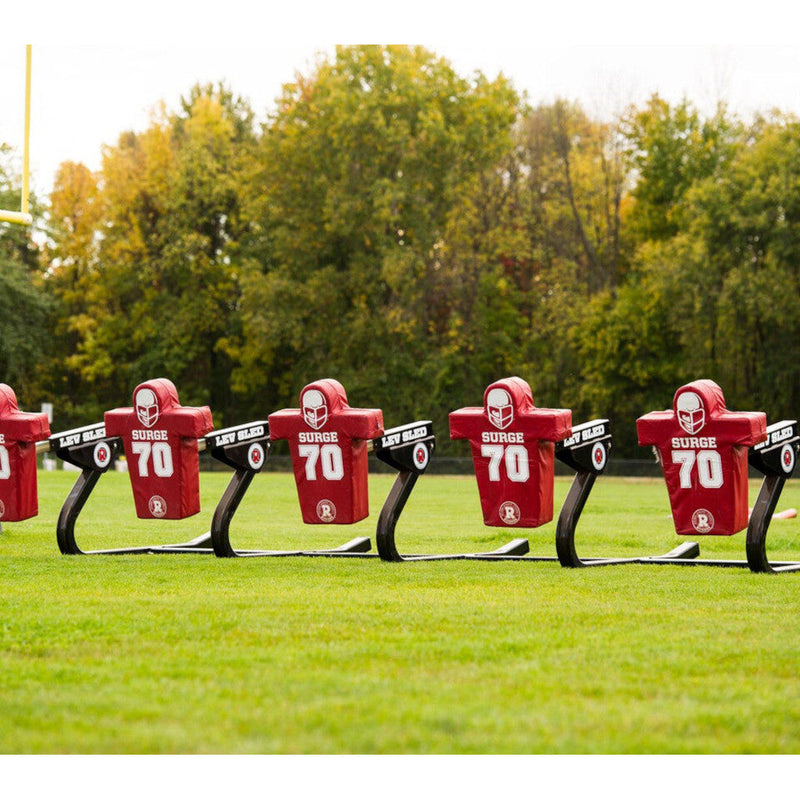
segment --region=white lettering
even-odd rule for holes
[[[672,448],[679,449],[686,449],[690,448],[703,449],[711,449],[717,447],[716,437],[673,437],[671,442]]]
[[[793,429],[790,427],[778,430],[772,433],[771,438],[771,443],[777,443],[785,440],[791,438],[793,434]]]
[[[400,433],[394,433],[382,437],[381,444],[381,448],[386,448],[394,446],[400,444],[400,440],[401,438]]]
[[[215,447],[218,447],[234,443],[235,435],[232,431],[231,433],[223,434],[219,435],[216,440]]]
[[[162,442],[157,442],[152,445],[148,442],[136,442],[131,445],[131,452],[138,456],[138,472],[141,477],[149,477],[148,462],[152,454],[153,469],[156,477],[167,478],[172,476],[174,472],[172,453],[169,445]]]
[[[489,459],[488,468],[489,481],[496,482],[501,481],[500,466],[503,461],[506,468],[506,473],[510,481],[518,483],[527,482],[530,476],[528,453],[524,446],[514,445],[505,448],[501,445],[489,444],[482,444],[481,449],[481,456]]]
[[[166,430],[148,430],[134,429],[131,433],[132,441],[168,441],[168,434]]]
[[[323,478],[332,481],[341,480],[344,476],[343,456],[339,445],[329,443],[321,446],[310,444],[303,444],[298,447],[298,456],[306,459],[305,466],[306,478],[310,481],[317,481],[317,476],[316,466],[319,459]]]
[[[5,444],[5,441],[4,434],[0,434],[0,444]]]
[[[483,431],[481,441],[485,443],[506,443],[524,443],[524,434],[519,432]]]
[[[588,429],[581,431],[581,437],[584,442],[588,440],[596,437],[601,436],[605,433],[605,425],[598,425]]]
[[[427,434],[427,429],[424,427],[420,427],[410,430],[406,430],[402,432],[402,438],[403,442],[407,442],[414,441],[421,438],[425,437]]]
[[[338,442],[338,432],[332,431],[327,432],[298,432],[298,441],[301,443],[321,443]]]
[[[237,441],[243,441],[248,439],[261,437],[265,435],[264,426],[255,426],[247,429],[238,431],[236,435],[237,437]]]
[[[701,450],[697,452],[690,450],[673,450],[671,454],[672,463],[680,465],[679,480],[681,488],[689,489],[693,488],[692,473],[696,463],[698,480],[701,487],[708,489],[717,489],[722,487],[724,480],[721,456],[717,450]]]

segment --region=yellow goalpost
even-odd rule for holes
[[[29,150],[30,128],[30,98],[31,76],[31,45],[26,45],[26,72],[25,95],[24,131],[23,167],[20,211],[4,210],[0,209],[0,222],[8,222],[26,225],[31,225],[33,221],[32,216],[29,212]]]

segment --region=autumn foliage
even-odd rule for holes
[[[612,121],[596,120],[574,102],[531,107],[505,77],[459,76],[446,60],[419,47],[346,46],[286,87],[264,122],[226,87],[193,87],[177,109],[157,108],[146,131],[121,133],[116,144],[105,148],[100,171],[63,163],[48,201],[36,207],[44,237],[33,240],[9,226],[0,227],[0,378],[14,385],[22,403],[55,402],[57,427],[88,422],[127,399],[133,386],[156,375],[172,378],[186,404],[210,404],[217,424],[240,422],[295,403],[300,387],[318,378],[336,377],[357,404],[382,408],[389,425],[417,416],[434,419],[440,432],[449,410],[478,402],[487,383],[517,373],[531,384],[537,405],[572,408],[574,419],[610,416],[621,451],[636,454],[634,420],[641,413],[668,405],[675,387],[700,376],[720,382],[732,407],[763,409],[771,420],[797,416],[800,400],[798,249],[800,230],[800,121],[777,112],[746,124],[722,107],[705,119],[688,100],[673,106],[656,96]],[[15,188],[7,167],[0,175],[0,195]]]

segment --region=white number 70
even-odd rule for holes
[[[488,471],[489,480],[493,482],[500,481],[500,462],[504,461],[507,475],[510,481],[520,483],[528,481],[530,474],[527,449],[522,445],[510,445],[506,447],[502,445],[482,444],[481,449],[481,456],[489,458]]]
[[[672,464],[680,464],[680,488],[692,488],[692,470],[696,462],[699,484],[704,488],[714,489],[719,488],[723,485],[723,474],[721,458],[719,452],[715,450],[672,450]]]
[[[341,480],[344,476],[343,458],[340,446],[336,444],[325,444],[321,446],[316,444],[300,444],[297,449],[300,457],[306,458],[305,467],[306,479],[314,482],[317,478],[316,465],[319,460],[323,477],[327,480],[336,481]]]
[[[140,477],[149,477],[149,471],[148,463],[152,452],[153,470],[156,476],[164,478],[171,477],[174,471],[172,453],[169,444],[165,442],[144,442],[131,442],[131,453],[138,455],[138,469]]]

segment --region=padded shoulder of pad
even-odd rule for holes
[[[105,421],[108,435],[123,435],[130,425],[133,418],[146,429],[157,425],[162,417],[170,419],[169,427],[178,435],[188,437],[200,437],[212,430],[213,426],[210,409],[206,406],[201,407],[181,406],[176,388],[170,379],[159,378],[146,381],[138,385],[133,393],[133,407],[116,409],[105,412]]]
[[[766,439],[766,416],[764,412],[744,411],[729,411],[721,388],[713,380],[700,379],[681,386],[674,394],[672,408],[662,411],[652,411],[636,420],[638,439],[641,446],[654,445],[667,447],[672,436],[713,436],[719,445],[751,446]]]
[[[23,412],[19,411],[17,399],[14,390],[6,384],[0,382],[0,420],[2,420],[6,435],[18,441],[23,442],[41,441],[49,437],[51,433],[48,418],[45,413],[30,412]]]
[[[371,439],[383,433],[383,415],[381,409],[350,408],[346,392],[341,383],[333,379],[321,379],[308,384],[299,392],[300,408],[288,408],[269,414],[270,437],[273,441],[290,438],[299,432],[331,430],[331,425],[341,433],[354,439]]]
[[[451,439],[470,438],[480,435],[481,429],[488,424],[500,432],[509,429],[525,434],[527,438],[548,441],[561,441],[572,433],[572,415],[569,409],[536,408],[529,384],[521,377],[511,376],[494,382],[485,389],[483,407],[467,407],[451,412],[449,418]]]

